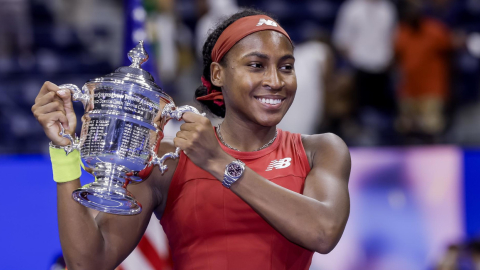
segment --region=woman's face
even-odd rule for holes
[[[266,30],[254,33],[242,39],[225,55],[226,66],[222,68],[222,90],[225,101],[227,115],[232,113],[241,119],[265,126],[273,126],[279,123],[291,105],[293,101],[297,86],[296,77],[294,67],[293,47],[289,40],[282,34],[275,31]]]

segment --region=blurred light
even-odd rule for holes
[[[144,22],[146,18],[146,12],[143,7],[137,7],[132,11],[133,19],[139,22]]]
[[[132,38],[134,41],[135,42],[139,42],[140,40],[144,40],[148,37],[147,36],[146,32],[142,29],[139,29],[135,30],[132,34]]]
[[[47,49],[40,49],[37,53],[37,59],[40,71],[45,73],[50,74],[54,73],[58,71],[60,67],[60,63],[58,57],[54,51]]]
[[[480,59],[480,33],[473,33],[468,36],[466,43],[467,48],[470,53],[476,57],[479,57]]]
[[[396,189],[391,191],[390,191],[388,195],[388,201],[391,208],[396,210],[400,210],[404,208],[406,204],[406,199],[405,195],[403,191],[398,189]]]

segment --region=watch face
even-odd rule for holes
[[[242,175],[243,169],[240,165],[235,163],[230,163],[227,169],[228,174],[232,177],[240,177]]]

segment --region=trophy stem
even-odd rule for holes
[[[126,173],[130,172],[123,166],[110,163],[97,163],[94,170],[96,181],[86,185],[74,191],[72,194],[73,199],[79,203],[87,207],[103,212],[122,215],[132,215],[139,214],[142,209],[141,204],[137,202],[133,195],[124,187],[127,178]]]

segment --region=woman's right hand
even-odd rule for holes
[[[61,89],[56,85],[48,81],[45,82],[35,100],[35,103],[32,107],[32,111],[34,115],[43,128],[45,133],[54,145],[65,146],[70,144],[69,140],[59,135],[60,130],[61,132],[60,123],[61,123],[65,129],[65,133],[69,134],[73,136],[76,126],[76,116],[73,107],[70,90]]]

